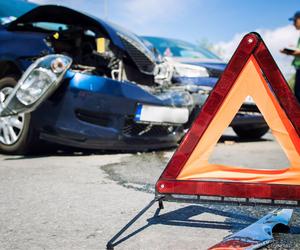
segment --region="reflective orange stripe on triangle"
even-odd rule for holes
[[[235,181],[252,182],[261,182],[277,184],[300,184],[300,141],[296,131],[275,97],[271,91],[269,86],[262,75],[261,70],[255,58],[252,55],[239,75],[229,93],[203,135],[187,161],[184,165],[176,179],[179,180],[217,180]],[[238,111],[247,96],[251,96],[254,100],[269,126],[273,134],[283,149],[290,162],[290,166],[285,169],[276,170],[250,169],[219,165],[209,163],[208,159],[214,147],[224,131],[229,125]]]

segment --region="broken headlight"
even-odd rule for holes
[[[12,92],[7,98],[4,103],[2,107],[0,107],[0,116],[7,116],[25,112],[30,112],[37,108],[39,104],[47,98],[51,94],[55,91],[60,84],[62,79],[67,71],[70,67],[72,63],[72,58],[62,55],[48,55],[37,60],[26,70],[16,86]]]
[[[173,64],[174,66],[175,71],[174,73],[174,77],[209,77],[209,74],[206,68],[201,66],[192,65],[183,63],[174,62]]]
[[[56,79],[56,77],[54,73],[49,70],[42,68],[38,68],[33,70],[20,86],[16,93],[16,96],[19,101],[25,105],[28,106],[32,104],[38,100],[47,90]]]

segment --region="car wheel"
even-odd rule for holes
[[[244,139],[258,139],[260,138],[268,132],[269,128],[270,127],[265,126],[261,127],[254,127],[240,126],[237,126],[233,127],[234,132],[241,138]]]
[[[37,135],[30,126],[31,114],[19,114],[19,115],[4,117],[0,118],[0,152],[8,154],[23,154],[30,153],[36,146],[38,141],[38,137]],[[0,105],[2,104],[12,91],[14,87],[17,83],[17,77],[13,76],[8,76],[0,79]]]

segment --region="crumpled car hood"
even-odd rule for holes
[[[156,57],[149,49],[136,35],[125,29],[117,25],[104,21],[99,18],[89,14],[80,12],[63,6],[55,5],[43,5],[35,8],[21,16],[12,22],[8,25],[8,29],[12,29],[22,23],[39,22],[47,22],[60,23],[68,25],[92,27],[94,27],[97,29],[104,30],[110,38],[114,45],[130,54],[130,51],[124,42],[124,37],[133,42],[140,51],[142,51],[154,64]]]

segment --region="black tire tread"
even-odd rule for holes
[[[258,139],[260,138],[268,132],[269,128],[268,126],[258,127],[252,127],[240,126],[236,126],[234,127],[233,128],[234,131],[240,138],[245,139]]]

